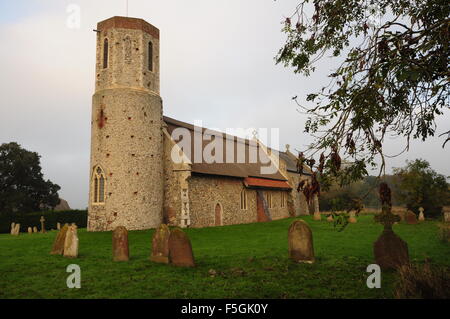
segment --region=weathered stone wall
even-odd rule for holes
[[[184,227],[188,226],[189,222],[183,220],[189,219],[189,206],[184,204],[189,201],[188,179],[191,177],[191,167],[189,163],[184,163],[174,162],[172,159],[172,151],[177,147],[175,143],[171,138],[167,131],[164,128],[164,156],[163,154],[164,172],[164,222],[170,225]]]
[[[246,189],[247,195],[247,210],[242,210],[240,206],[241,195],[241,191],[245,188],[241,179],[237,178],[213,176],[201,175],[193,175],[189,180],[190,205],[191,227],[206,227],[215,225],[215,207],[218,202],[222,209],[222,225],[227,225],[249,223],[257,222],[256,190],[252,189]],[[281,208],[281,191],[264,190],[264,192],[270,192],[272,195],[273,208],[269,209],[272,219],[277,219],[289,217],[288,206]]]
[[[102,231],[111,230],[118,226],[124,226],[128,229],[145,229],[157,227],[162,222],[163,192],[163,168],[162,103],[159,93],[159,66],[158,55],[159,39],[141,29],[126,29],[110,27],[103,32],[101,22],[97,39],[97,52],[96,91],[93,97],[91,129],[91,144],[90,187],[88,225],[88,231]],[[105,176],[105,203],[93,203],[94,192],[93,171],[97,164],[102,168]],[[148,70],[147,41],[154,41],[153,72]],[[108,38],[109,51],[107,68],[103,68],[103,44],[106,37]]]
[[[115,17],[100,23],[97,28],[101,31],[97,33],[96,78],[96,91],[108,88],[125,87],[144,89],[151,91],[157,94],[160,92],[159,67],[159,34],[151,34],[141,29],[118,28],[108,25],[107,21],[112,19],[121,20],[132,22],[137,19]],[[106,38],[108,41],[108,63],[107,68],[103,68],[104,42]],[[152,60],[153,69],[149,71],[149,50],[148,45],[151,41],[153,50]],[[152,26],[144,21],[143,25]],[[119,26],[126,26],[127,23],[123,23]]]
[[[295,212],[295,216],[305,215],[309,215],[309,211],[306,199],[302,192],[297,192],[297,188],[301,180],[308,180],[312,179],[308,176],[302,175],[301,177],[298,173],[288,172],[287,173],[289,179],[289,183],[292,188],[289,196],[289,200],[293,202]]]

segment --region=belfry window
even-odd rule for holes
[[[243,189],[241,192],[240,208],[243,210],[247,210],[247,194],[246,189]]]
[[[108,48],[109,50],[108,43],[108,39],[106,38],[104,39],[103,52],[103,68],[107,68],[108,66]]]
[[[153,46],[152,42],[149,42],[148,45],[148,69],[151,71],[153,71]]]
[[[98,166],[94,169],[93,180],[93,202],[96,203],[104,203],[105,201],[105,176],[103,170]]]

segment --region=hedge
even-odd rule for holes
[[[40,219],[43,215],[45,219],[45,226],[46,230],[57,229],[57,224],[58,222],[62,224],[67,223],[75,223],[80,228],[85,228],[87,225],[87,210],[69,210],[67,211],[51,211],[28,213],[17,213],[13,216],[8,216],[0,215],[0,233],[9,233],[11,229],[11,223],[20,223],[20,232],[27,232],[27,228],[36,226],[40,231],[41,227]]]

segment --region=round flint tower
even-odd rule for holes
[[[159,92],[159,30],[142,19],[123,17],[113,17],[97,24],[96,83],[92,106],[91,139],[90,184],[88,218],[88,231],[104,231],[111,230],[118,226],[124,226],[130,230],[156,228],[162,221],[163,179],[162,155],[163,150],[162,131],[162,102]]]

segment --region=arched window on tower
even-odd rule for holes
[[[148,44],[148,69],[151,71],[153,71],[153,45],[151,41]]]
[[[240,208],[243,210],[247,210],[247,194],[246,189],[243,189],[241,192]]]
[[[108,66],[108,48],[109,50],[108,43],[108,39],[106,38],[104,39],[103,52],[103,68],[107,68]]]
[[[105,201],[105,176],[103,171],[101,167],[99,166],[98,166],[94,168],[93,179],[93,183],[92,187],[94,188],[93,191],[93,203],[99,204],[100,203],[104,203]]]

